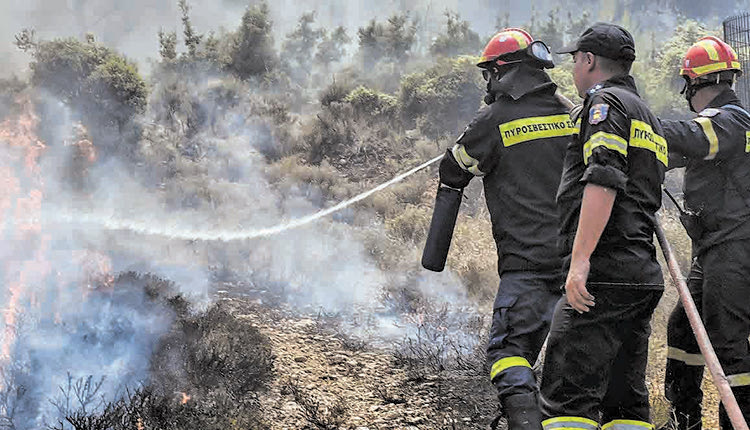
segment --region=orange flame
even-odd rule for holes
[[[2,340],[0,344],[0,366],[4,367],[10,359],[16,336],[17,323],[27,285],[31,282],[37,282],[46,277],[50,270],[49,265],[44,258],[48,238],[42,235],[39,220],[43,195],[43,184],[38,163],[39,158],[45,148],[44,143],[37,138],[34,131],[38,123],[38,118],[34,113],[30,98],[16,100],[22,107],[21,113],[0,123],[0,141],[7,145],[7,149],[0,157],[0,220],[3,224],[12,226],[13,240],[36,247],[31,256],[23,255],[18,260],[6,261],[6,285],[8,285],[8,298],[3,313],[4,328]],[[8,219],[12,211],[12,219]],[[22,165],[22,172],[18,171]]]
[[[41,220],[42,206],[45,195],[45,186],[39,161],[47,146],[35,135],[39,121],[30,98],[25,95],[17,99],[18,113],[0,122],[0,233],[9,239],[9,246],[19,245],[17,249],[11,248],[10,258],[2,261],[7,289],[0,315],[0,321],[5,323],[0,335],[0,374],[10,361],[17,336],[18,319],[25,302],[37,307],[39,298],[31,286],[44,285],[52,275],[57,282],[58,293],[62,295],[71,283],[83,281],[82,297],[93,289],[111,289],[114,281],[110,259],[106,255],[90,250],[74,251],[71,259],[80,269],[76,279],[62,279],[68,277],[54,270],[46,257],[50,250],[51,237],[43,232]],[[76,165],[83,171],[96,160],[96,151],[83,126],[78,124],[76,137],[74,159],[81,162]],[[55,321],[61,321],[59,309],[55,314]],[[4,388],[0,381],[0,389]]]

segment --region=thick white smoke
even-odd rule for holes
[[[80,160],[87,153],[73,110],[40,94],[44,103],[57,109],[42,126],[25,127],[36,150],[20,147],[15,133],[0,134],[0,170],[8,181],[19,183],[15,191],[0,199],[3,233],[7,239],[2,245],[5,281],[17,284],[0,295],[5,310],[3,343],[8,348],[5,390],[26,387],[13,421],[31,427],[61,420],[61,404],[75,396],[75,385],[90,376],[92,383],[103,381],[88,409],[113,399],[147,379],[151,352],[160,337],[169,329],[172,319],[170,312],[145,298],[142,288],[112,285],[112,275],[125,271],[151,273],[175,282],[180,291],[201,307],[214,301],[212,279],[222,273],[244,280],[249,289],[268,291],[288,306],[307,312],[324,312],[378,314],[374,326],[379,336],[397,340],[407,334],[407,324],[393,325],[398,320],[380,301],[387,282],[413,283],[422,294],[446,303],[466,303],[460,282],[448,275],[384,273],[361,240],[362,222],[352,223],[353,210],[268,237],[225,242],[201,240],[202,231],[265,229],[306,216],[334,203],[324,199],[314,185],[303,183],[279,190],[267,177],[269,162],[260,152],[268,150],[268,137],[244,105],[222,110],[214,126],[189,139],[197,148],[180,147],[193,164],[182,173],[154,183],[138,175],[142,170],[117,156],[105,157],[104,150],[92,141],[95,161]],[[154,146],[184,137],[152,122],[153,111],[142,118],[146,137]],[[139,232],[134,226],[149,226],[157,230],[180,232],[179,239]],[[202,83],[190,89],[197,100],[214,82],[198,79]],[[377,235],[386,235],[382,226],[373,217],[367,228]],[[34,141],[33,132],[41,128],[48,141]],[[184,200],[196,189],[210,196]],[[85,185],[74,186],[76,177]],[[114,220],[117,228],[108,223],[101,220]],[[215,106],[203,106],[210,112]]]

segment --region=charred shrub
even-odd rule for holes
[[[268,427],[257,412],[258,407],[254,400],[238,402],[231,399],[225,394],[215,394],[198,402],[187,397],[171,395],[159,392],[150,387],[143,387],[130,392],[119,400],[106,404],[100,412],[92,413],[81,407],[66,414],[64,420],[59,421],[55,426],[47,426],[51,430],[66,430],[72,428],[76,430],[192,430],[263,429]]]
[[[406,389],[416,389],[436,399],[437,412],[464,417],[471,417],[472,422],[489,423],[493,416],[483,414],[492,414],[495,408],[495,391],[489,380],[484,348],[487,335],[487,320],[470,312],[462,313],[443,305],[423,301],[413,314],[413,332],[399,343],[393,353],[394,365],[404,369],[408,380]]]
[[[171,333],[163,340],[152,361],[152,371],[154,375],[154,381],[167,390],[177,392],[209,393],[217,390],[226,392],[233,398],[239,399],[263,389],[273,376],[273,358],[268,340],[252,325],[232,315],[220,305],[215,305],[202,315],[181,315]]]
[[[291,394],[301,410],[303,416],[308,423],[321,430],[329,430],[338,428],[348,419],[349,410],[343,398],[337,396],[332,399],[325,400],[311,393],[305,391],[296,383],[290,380],[284,385],[283,390],[286,394]]]

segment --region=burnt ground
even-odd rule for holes
[[[310,311],[305,315],[284,305],[270,307],[259,305],[264,299],[237,286],[220,292],[221,302],[228,304],[236,318],[248,321],[268,337],[273,351],[275,378],[260,399],[264,420],[270,429],[486,429],[497,412],[497,404],[493,389],[487,380],[480,349],[469,352],[459,359],[436,360],[434,352],[414,348],[415,337],[386,342],[351,336],[342,326],[341,315],[331,317]],[[651,396],[653,422],[658,426],[666,422],[668,405],[662,394],[666,348],[666,319],[677,298],[674,288],[669,287],[654,317],[648,375],[648,385]],[[718,396],[711,383],[705,379],[704,428],[717,429]]]
[[[343,325],[342,316],[311,313],[305,315],[284,306],[270,308],[259,304],[263,299],[246,290],[225,285],[219,296],[236,318],[252,322],[269,340],[273,351],[275,378],[259,399],[264,420],[270,429],[486,429],[497,411],[494,389],[487,379],[482,358],[478,351],[465,351],[459,359],[447,349],[436,348],[436,344],[427,340],[426,330],[413,336],[386,340],[371,336],[353,336]],[[440,337],[440,342],[456,345],[449,340]]]

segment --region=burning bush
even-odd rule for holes
[[[62,395],[53,402],[61,414],[58,423],[49,429],[104,430],[171,430],[211,430],[268,428],[261,419],[257,396],[266,386],[273,376],[273,359],[268,341],[249,322],[237,318],[221,305],[214,305],[204,312],[193,313],[189,303],[180,295],[175,295],[173,283],[157,277],[130,272],[119,275],[115,281],[115,289],[124,285],[141,286],[151,301],[166,303],[176,316],[170,332],[163,337],[151,359],[151,376],[139,387],[129,389],[120,399],[106,400],[99,391],[105,378],[97,380],[92,377],[77,379],[68,376],[68,385],[60,388]]]

